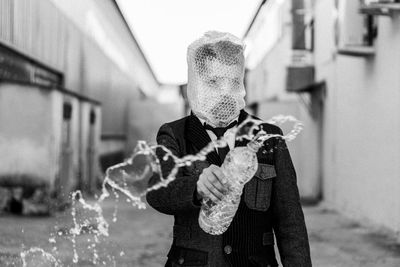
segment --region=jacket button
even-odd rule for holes
[[[230,245],[226,245],[224,248],[224,252],[229,255],[230,254],[232,253],[232,247]]]
[[[181,256],[178,260],[178,262],[180,265],[184,263],[184,258],[182,257]]]

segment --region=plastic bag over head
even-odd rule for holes
[[[240,39],[229,33],[211,31],[206,33],[201,38],[193,42],[188,48],[187,54],[188,70],[188,80],[187,93],[190,107],[195,115],[204,120],[209,124],[215,127],[226,127],[230,122],[238,117],[240,110],[244,108],[245,104],[244,98],[245,94],[244,81],[244,44]]]

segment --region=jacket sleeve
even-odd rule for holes
[[[297,185],[295,170],[288,150],[285,141],[276,137],[275,150],[275,165],[277,176],[273,185],[271,202],[273,215],[273,226],[282,263],[284,267],[294,266],[297,267],[308,267],[312,266],[311,261],[308,237]],[[282,134],[282,132],[279,128],[279,133]]]
[[[198,177],[199,176],[193,176],[183,175],[183,171],[179,170],[174,180],[167,185],[167,187],[162,187],[156,190],[151,191],[147,193],[146,198],[149,205],[162,213],[172,215],[201,208],[194,203],[194,199]],[[160,129],[157,135],[157,143],[169,149],[175,156],[182,157],[180,148],[178,143],[171,128],[168,124],[164,124]],[[175,165],[175,164],[170,157],[166,162],[163,158],[163,154],[160,150],[156,152],[160,161],[161,169],[165,179]],[[154,173],[150,180],[150,184],[152,185],[160,181],[160,174]]]

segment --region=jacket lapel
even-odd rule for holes
[[[197,117],[192,114],[191,114],[188,119],[186,131],[186,137],[199,151],[205,147],[205,146],[211,142],[211,140],[209,136],[205,130],[203,126]],[[208,153],[206,157],[208,162],[215,165],[220,166],[222,163],[218,155],[215,150],[210,153]]]
[[[246,111],[242,110],[241,110],[238,120],[238,125],[239,125],[249,116],[250,116]],[[235,147],[246,146],[249,141],[245,139],[242,139],[240,142],[237,138],[235,141]]]
[[[191,114],[188,119],[186,131],[186,137],[199,151],[205,147],[211,140],[209,136],[203,126],[199,120],[195,115]],[[222,163],[219,156],[215,150],[206,156],[207,160],[210,164],[214,164],[220,167]],[[238,125],[244,121],[250,115],[242,109],[238,119]],[[244,139],[241,141],[235,140],[235,147],[241,146],[245,146],[249,141]]]

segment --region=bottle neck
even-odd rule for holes
[[[252,151],[256,153],[259,149],[261,146],[261,144],[256,141],[250,141],[247,145],[248,148]]]

